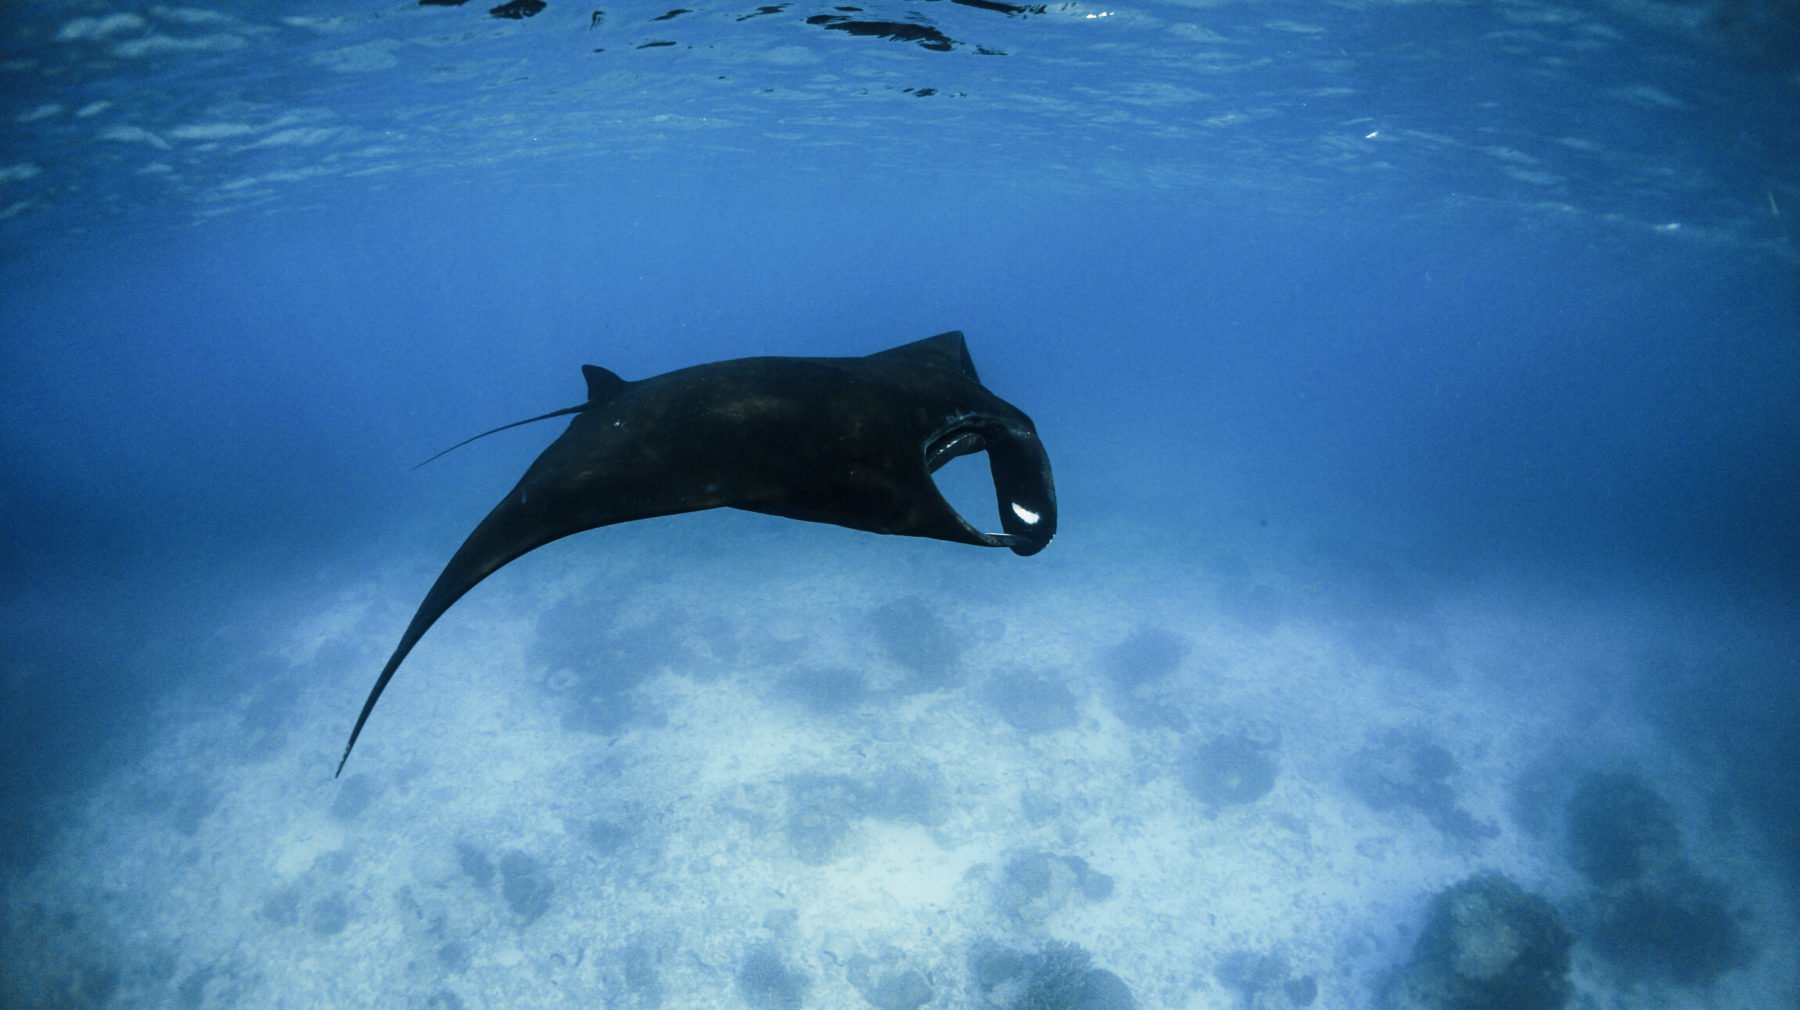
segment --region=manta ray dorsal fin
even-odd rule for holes
[[[582,370],[588,389],[588,402],[584,406],[595,406],[610,400],[620,392],[628,382],[613,372],[597,365],[583,364]]]
[[[948,363],[972,381],[979,383],[979,377],[967,348],[964,334],[957,329],[868,355],[872,359],[895,359],[936,360]]]

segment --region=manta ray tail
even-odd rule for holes
[[[463,440],[431,456],[409,469],[416,470],[457,449],[489,435],[534,422],[583,411],[589,408],[589,402],[561,409],[537,416],[502,425]]]
[[[609,370],[591,365],[583,365],[583,371],[589,386],[589,399],[584,403],[502,425],[461,441],[427,458],[409,470],[416,470],[457,449],[489,435],[527,424],[588,410],[614,395],[627,382]]]

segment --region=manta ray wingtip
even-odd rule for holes
[[[333,780],[340,778],[359,736],[369,708],[366,705],[364,711],[350,734],[333,774]]]

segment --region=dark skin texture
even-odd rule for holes
[[[1036,554],[1054,537],[1057,517],[1051,467],[1030,418],[980,385],[961,333],[954,331],[867,356],[842,358],[757,357],[698,365],[631,383],[591,364],[583,369],[590,388],[587,403],[543,416],[574,414],[576,418],[467,538],[428,592],[370,693],[357,719],[336,773],[340,773],[374,706],[403,660],[436,620],[484,578],[531,550],[577,532],[640,519],[727,507],[878,533],[917,536]],[[987,450],[1003,529],[993,534],[972,527],[942,498],[930,474],[956,456]]]

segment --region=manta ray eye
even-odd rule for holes
[[[1041,517],[1039,513],[1026,508],[1018,502],[1013,502],[1010,507],[1014,515],[1028,525],[1034,525],[1038,523]]]

